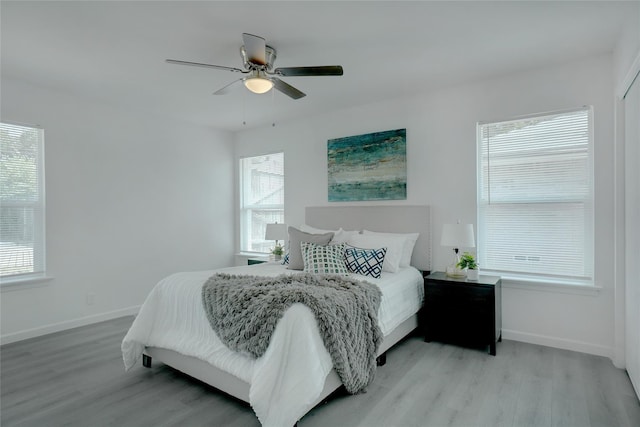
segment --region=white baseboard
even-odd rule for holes
[[[7,334],[0,336],[0,345],[7,344],[40,336],[100,322],[131,315],[136,315],[141,306],[134,306],[126,308],[70,320],[47,325],[40,327]]]
[[[124,316],[135,315],[139,312],[140,306],[135,306],[127,308],[71,320],[48,325],[42,327],[21,331],[0,336],[0,345],[7,344],[78,327],[113,319]],[[613,349],[609,347],[591,344],[579,341],[563,339],[541,335],[503,329],[502,336],[505,339],[540,345],[607,357],[613,360]]]
[[[590,354],[606,357],[613,360],[613,348],[584,342],[528,333],[503,329],[502,334],[503,339],[518,341],[533,344],[580,352]]]

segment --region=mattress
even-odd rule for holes
[[[123,360],[127,370],[134,366],[147,346],[164,348],[202,360],[250,384],[250,404],[263,426],[293,425],[310,407],[322,390],[326,376],[332,369],[331,359],[323,343],[313,314],[305,305],[295,304],[286,311],[275,330],[265,355],[257,359],[230,350],[222,343],[209,324],[201,300],[201,287],[214,273],[245,274],[274,277],[283,274],[300,274],[277,263],[265,263],[250,266],[233,267],[210,271],[176,273],[160,281],[149,294],[122,343]],[[421,273],[412,266],[395,273],[383,272],[380,279],[352,275],[357,279],[375,283],[383,291],[378,315],[380,328],[385,336],[420,309],[423,298],[423,281]]]

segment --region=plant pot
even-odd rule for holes
[[[477,281],[479,278],[479,270],[477,269],[468,269],[467,272],[467,278],[468,280]]]

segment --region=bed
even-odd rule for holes
[[[201,286],[213,273],[248,274],[268,277],[299,273],[276,262],[208,271],[176,273],[162,280],[152,291],[147,298],[122,344],[124,365],[128,370],[141,359],[145,366],[151,366],[151,360],[159,361],[250,404],[263,426],[292,426],[305,414],[342,385],[318,331],[318,326],[311,311],[302,304],[295,304],[288,309],[278,323],[266,353],[258,359],[230,350],[221,343],[207,321],[202,308]],[[428,206],[341,206],[337,207],[307,207],[305,211],[305,224],[318,229],[331,230],[368,230],[386,233],[419,233],[411,257],[411,266],[399,269],[397,273],[383,273],[381,279],[358,278],[377,284],[383,295],[378,317],[384,337],[377,354],[384,360],[386,351],[418,327],[418,312],[422,305],[422,271],[430,271],[430,211]]]

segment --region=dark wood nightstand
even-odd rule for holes
[[[422,317],[422,327],[427,343],[433,340],[472,345],[488,345],[490,354],[496,356],[496,342],[501,341],[501,277],[480,275],[479,280],[475,281],[448,277],[444,272],[436,272],[424,277],[425,300]]]

